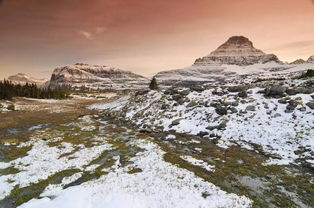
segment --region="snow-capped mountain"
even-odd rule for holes
[[[65,85],[69,85],[75,88],[85,87],[91,89],[97,90],[98,89],[102,90],[103,89],[121,90],[122,89],[139,89],[145,87],[147,87],[149,80],[144,77],[128,71],[121,70],[117,68],[107,66],[103,66],[83,64],[77,64],[56,68],[51,77],[50,82],[50,86],[53,87]]]
[[[15,84],[19,84],[24,85],[27,83],[31,84],[35,84],[39,86],[41,86],[45,84],[48,80],[46,79],[40,79],[32,77],[29,76],[23,73],[19,73],[15,75],[13,75],[8,77],[8,80]]]
[[[307,62],[301,63],[297,62],[290,64],[283,63],[274,54],[267,54],[258,49],[254,48],[253,44],[249,39],[242,36],[235,36],[228,39],[227,42],[219,47],[209,55],[202,58],[197,59],[192,66],[181,69],[159,72],[156,76],[158,83],[163,86],[179,86],[196,85],[206,83],[215,84],[234,83],[232,84],[249,83],[262,79],[281,78],[287,77],[297,76],[305,71],[305,70],[314,68],[314,55]]]

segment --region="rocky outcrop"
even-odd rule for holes
[[[255,64],[260,63],[274,62],[281,63],[276,55],[272,54],[266,54],[262,51],[254,47],[252,42],[248,38],[241,36],[234,36],[229,38],[227,42],[218,47],[215,51],[211,52],[210,55],[200,58],[195,61],[194,65],[200,65],[221,64],[236,65],[243,66]]]
[[[147,87],[149,80],[144,77],[131,72],[118,69],[113,67],[93,65],[83,64],[76,64],[74,65],[66,66],[55,69],[51,77],[50,82],[50,87],[55,87],[65,85],[69,85],[75,88],[85,88],[97,90],[97,89],[102,90],[113,89],[111,90],[134,89],[139,89]]]
[[[310,57],[309,58],[307,61],[307,63],[314,63],[314,55]]]
[[[45,79],[40,79],[32,77],[29,76],[23,73],[19,73],[15,75],[13,75],[8,77],[8,80],[15,84],[18,84],[25,85],[26,83],[31,84],[36,84],[38,86],[42,86],[49,80]]]

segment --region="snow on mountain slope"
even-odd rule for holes
[[[148,83],[148,79],[142,76],[133,73],[128,71],[124,71],[113,67],[93,65],[81,64],[76,64],[74,65],[56,68],[53,73],[50,80],[50,86],[54,87],[64,85],[70,85],[75,88],[85,87],[91,89],[97,90],[108,89],[116,90],[125,89],[138,89],[142,88],[147,87]]]
[[[216,50],[207,56],[196,60],[192,66],[180,69],[159,72],[156,76],[158,83],[163,86],[170,86],[181,85],[185,86],[192,85],[196,85],[205,83],[216,84],[232,83],[236,84],[245,83],[250,83],[260,79],[282,78],[286,77],[297,76],[308,69],[314,69],[314,62],[311,58],[305,63],[284,64],[274,55],[270,55],[266,54],[260,50],[254,48],[253,43],[246,38],[241,36],[234,36]]]
[[[31,84],[35,84],[39,86],[41,86],[45,84],[48,80],[46,79],[40,79],[28,76],[28,75],[21,73],[17,73],[19,74],[13,75],[8,77],[8,80],[15,84],[19,84],[24,85],[27,83]]]

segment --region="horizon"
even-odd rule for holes
[[[314,28],[310,26],[314,19],[314,0],[297,0],[260,1],[240,0],[236,2],[228,0],[221,1],[215,0],[208,1],[198,0],[192,3],[186,0],[167,2],[166,1],[152,2],[138,0],[132,1],[108,1],[93,0],[90,4],[81,0],[77,1],[71,0],[44,1],[34,0],[25,1],[13,0],[9,1],[4,0],[0,2],[0,37],[2,41],[0,48],[0,79],[19,73],[23,73],[38,78],[49,78],[53,70],[57,67],[81,62],[93,65],[106,65],[119,68],[149,77],[160,71],[183,68],[192,65],[195,59],[205,56],[222,44],[230,37],[236,35],[242,35],[250,39],[256,48],[260,49],[266,53],[274,53],[281,61],[290,62],[300,58],[305,60],[314,54]]]

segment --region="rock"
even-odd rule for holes
[[[283,116],[279,113],[276,113],[273,117],[275,118]]]
[[[297,106],[297,105],[293,103],[289,103],[286,107],[286,108],[285,112],[288,113],[292,113],[295,109]]]
[[[296,95],[297,93],[297,91],[293,88],[288,88],[286,91],[287,94],[290,95]]]
[[[227,108],[221,106],[217,106],[215,110],[217,114],[222,116],[223,115],[227,115]]]
[[[284,104],[287,104],[290,99],[291,98],[288,97],[280,99],[279,98],[278,103]]]
[[[250,105],[248,106],[247,106],[245,110],[248,111],[255,111],[255,106],[251,105]]]
[[[183,89],[185,90],[178,91],[179,94],[183,96],[187,96],[190,92],[190,90],[188,89]]]
[[[202,137],[207,136],[205,135],[209,135],[209,133],[204,131],[200,131],[197,135],[197,136]]]
[[[166,104],[162,104],[161,109],[162,110],[166,110],[169,106]]]
[[[314,110],[314,102],[309,102],[305,104],[311,109]]]
[[[230,110],[232,113],[237,113],[238,111],[235,107],[231,107]]]
[[[238,106],[239,104],[239,102],[237,101],[227,101],[222,103],[224,104],[222,105],[227,106]]]
[[[298,108],[298,110],[302,112],[306,111],[306,107],[302,107]]]
[[[181,120],[184,120],[182,118],[178,118],[178,119],[173,120],[171,124],[171,126],[174,126],[179,125]]]
[[[275,97],[283,97],[285,93],[286,89],[285,87],[279,86],[273,86],[269,88],[266,88],[265,90],[265,94],[266,96]]]
[[[242,91],[238,93],[238,97],[245,98],[248,96],[247,91]]]
[[[190,87],[191,91],[201,92],[205,90],[206,89],[202,86],[192,86]]]
[[[230,92],[239,92],[246,91],[249,87],[245,85],[240,85],[236,86],[232,86],[228,87],[227,91],[228,90]]]
[[[228,93],[220,89],[216,89],[211,93],[214,95],[222,96]]]
[[[181,98],[177,100],[177,103],[180,105],[184,104],[185,100],[186,99]]]
[[[215,129],[222,130],[226,128],[226,126],[227,122],[225,121],[223,122],[222,122],[218,125],[210,126],[209,125],[206,129],[211,131]]]
[[[195,101],[191,101],[186,107],[190,108],[195,106],[198,105]]]
[[[149,129],[140,129],[139,132],[141,133],[143,133],[148,134],[153,132]]]

